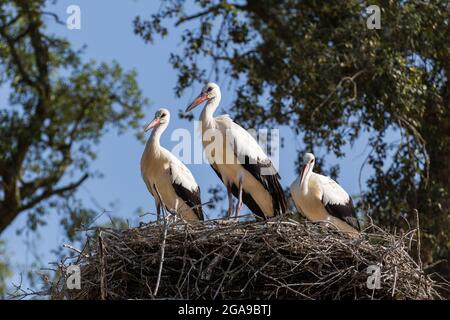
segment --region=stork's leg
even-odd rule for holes
[[[238,217],[243,204],[242,198],[243,186],[243,177],[239,177],[238,194],[238,202],[236,206],[235,214],[235,218],[237,218]]]
[[[167,217],[168,222],[171,223],[175,223],[178,219],[179,216],[178,215],[177,210],[171,209],[165,209],[168,211],[169,215]]]
[[[232,216],[233,210],[233,202],[232,189],[231,184],[227,184],[227,188],[228,202],[228,207],[227,218],[230,218]]]
[[[160,220],[161,210],[161,205],[159,201],[155,201],[155,203],[157,211],[157,221],[159,224]]]
[[[157,222],[160,223],[160,219],[161,211],[162,200],[160,194],[156,185],[157,184],[153,184],[153,190],[156,195],[155,200],[155,204],[157,211]]]
[[[169,220],[171,223],[175,223],[177,220],[178,215],[180,212],[179,204],[179,200],[177,197],[175,200],[174,208],[172,209],[167,209],[167,210],[170,214]]]

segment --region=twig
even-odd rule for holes
[[[247,232],[245,232],[244,236],[243,236],[241,241],[236,249],[231,261],[230,262],[226,271],[224,274],[224,275],[216,292],[213,298],[215,300],[221,289],[224,281],[230,270],[232,265],[233,264],[238,253],[244,241],[247,234]]]
[[[88,257],[88,256],[82,253],[82,251],[76,248],[69,244],[63,244],[63,247],[74,251],[81,255],[85,257],[85,258]]]
[[[99,253],[100,263],[100,299],[102,300],[106,300],[105,287],[105,269],[103,243],[102,235],[102,231],[100,231],[98,238]]]

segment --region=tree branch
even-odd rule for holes
[[[65,193],[76,189],[90,176],[87,174],[85,174],[77,181],[62,187],[54,189],[50,187],[40,195],[35,197],[26,204],[14,208],[10,206],[4,202],[0,208],[0,234],[7,228],[16,217],[18,215],[22,212],[31,209],[39,203],[44,200],[56,195],[61,196]]]
[[[43,15],[47,15],[53,17],[56,23],[57,23],[64,26],[66,25],[66,23],[60,19],[58,15],[52,12],[45,11],[41,11],[42,16]]]
[[[216,5],[216,6],[211,7],[206,10],[202,11],[192,15],[188,16],[181,17],[175,24],[175,26],[178,26],[186,22],[191,21],[214,12],[217,12],[220,7],[220,5]]]
[[[18,72],[26,84],[32,87],[36,87],[36,85],[32,78],[25,70],[24,66],[23,66],[18,53],[15,47],[13,38],[12,38],[7,34],[5,29],[1,28],[0,29],[0,35],[5,39],[8,46],[8,48],[10,52],[13,64],[16,66]]]
[[[54,189],[50,187],[45,190],[42,194],[29,201],[27,204],[23,205],[19,208],[19,212],[21,212],[32,208],[37,204],[46,199],[56,195],[61,196],[65,193],[69,191],[71,191],[79,187],[89,176],[88,174],[84,174],[79,180],[73,183],[66,185],[66,186]]]

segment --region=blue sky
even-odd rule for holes
[[[153,45],[146,44],[138,36],[134,35],[132,21],[138,15],[147,16],[159,10],[160,1],[149,1],[63,0],[50,9],[59,15],[64,22],[67,16],[66,9],[71,3],[80,6],[82,23],[81,30],[69,30],[63,26],[52,23],[49,17],[49,30],[68,39],[76,49],[87,44],[85,59],[92,58],[99,62],[117,60],[125,70],[134,69],[138,72],[138,82],[144,93],[153,103],[146,111],[146,117],[141,126],[152,119],[156,108],[165,107],[172,111],[171,124],[162,139],[162,144],[170,150],[177,142],[170,140],[171,130],[182,127],[193,131],[193,124],[176,116],[179,109],[184,109],[190,101],[200,91],[200,86],[187,90],[184,96],[179,99],[175,97],[173,89],[176,83],[176,73],[168,62],[170,53],[180,50],[180,30],[170,29],[169,38],[159,40]],[[88,180],[79,191],[79,196],[90,206],[103,208],[111,211],[112,215],[127,218],[133,224],[137,224],[140,218],[134,213],[137,208],[142,208],[147,212],[154,212],[154,203],[141,179],[139,164],[144,145],[134,137],[134,131],[121,136],[111,132],[104,137],[98,147],[98,157],[91,167],[105,174],[103,178]],[[51,250],[61,246],[65,241],[62,235],[63,228],[59,225],[59,217],[52,213],[46,216],[47,226],[40,228],[38,234],[28,234],[16,235],[16,231],[24,226],[26,221],[26,214],[19,216],[0,238],[6,242],[6,248],[16,274],[11,280],[17,283],[20,272],[24,272],[32,268],[38,270],[32,264],[36,257],[40,260],[38,266],[46,267],[48,262],[55,261]],[[338,159],[331,155],[325,156],[327,165],[341,164],[341,170],[339,181],[351,195],[359,194],[358,176],[360,166],[368,152],[366,140],[363,136],[352,149],[346,148],[347,157]],[[280,152],[280,172],[283,187],[289,186],[296,177],[294,164],[297,156],[296,151],[302,147],[302,143],[288,128],[281,128],[281,136],[285,138],[285,146]],[[188,165],[203,191],[203,201],[207,200],[207,189],[221,183],[208,165]],[[219,111],[226,111],[233,101],[234,93],[228,90],[228,86],[222,86],[222,102]],[[0,87],[0,103],[5,104],[8,89]],[[224,84],[228,80],[219,75],[218,84]],[[201,108],[193,111],[197,119]],[[32,254],[31,246],[37,250],[36,256]],[[363,178],[371,171],[366,170]],[[207,212],[211,217],[215,213]],[[149,216],[141,218],[146,221]]]

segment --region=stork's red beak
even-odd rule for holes
[[[194,109],[194,108],[207,100],[208,100],[208,96],[206,92],[205,93],[201,93],[186,109],[185,112],[189,112]]]
[[[160,123],[160,119],[158,118],[156,118],[150,122],[145,128],[144,131],[146,132],[151,129],[159,125]]]

